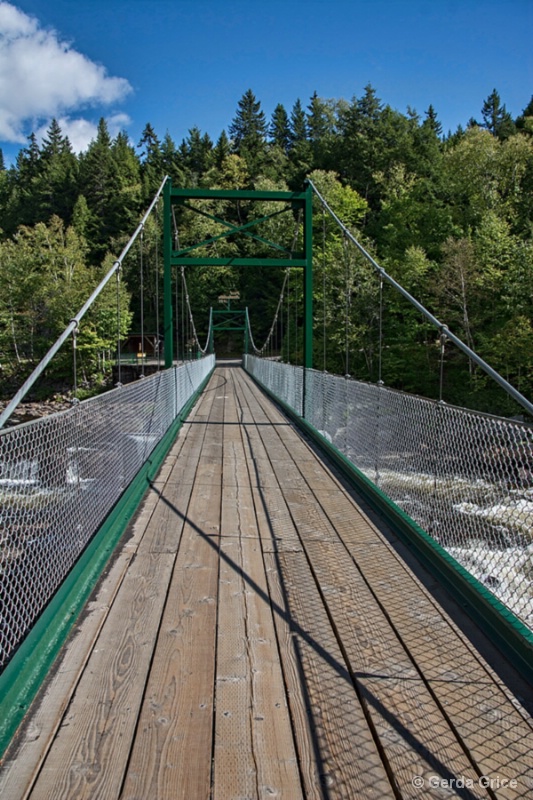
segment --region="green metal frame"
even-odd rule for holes
[[[211,317],[212,321],[211,328],[211,336],[213,337],[211,343],[211,351],[214,351],[213,343],[214,335],[217,331],[240,332],[244,332],[244,353],[248,353],[248,309],[229,309],[211,309]],[[217,317],[223,317],[219,323],[215,321]]]
[[[304,292],[304,334],[303,349],[304,373],[307,368],[312,368],[313,358],[312,346],[313,301],[312,246],[312,188],[309,184],[303,192],[249,190],[191,189],[173,188],[170,179],[165,183],[164,196],[164,334],[165,366],[169,368],[173,364],[172,305],[172,268],[179,266],[214,266],[303,268]],[[172,209],[174,205],[186,208],[226,228],[223,232],[178,250],[173,249],[172,236]],[[259,216],[241,225],[237,225],[192,204],[193,200],[223,200],[234,201],[275,202],[284,205],[271,213]],[[303,214],[303,251],[292,251],[279,243],[271,241],[257,234],[256,226],[280,214],[297,210]],[[278,256],[270,258],[224,258],[193,255],[198,249],[236,235],[241,235],[259,242],[273,249]],[[305,396],[305,382],[304,378],[304,400]]]

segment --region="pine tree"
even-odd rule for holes
[[[143,189],[142,194],[144,202],[148,201],[153,197],[159,186],[163,177],[163,168],[160,142],[151,124],[147,123],[143,131],[137,147],[143,149],[140,154],[141,162],[141,172]]]
[[[272,143],[280,148],[287,155],[290,145],[291,139],[291,135],[288,116],[287,112],[282,104],[278,104],[275,108],[272,117],[269,129],[269,133]]]
[[[91,257],[98,262],[104,255],[109,246],[111,237],[117,234],[111,209],[114,204],[114,196],[117,192],[119,185],[117,164],[112,152],[112,141],[105,119],[101,118],[98,125],[96,138],[92,141],[86,151],[80,158],[80,183],[81,193],[85,196],[89,210],[90,216],[87,226],[88,236],[91,248]]]
[[[202,134],[199,128],[196,126],[189,130],[189,135],[180,145],[179,151],[185,170],[186,179],[188,183],[195,186],[200,184],[205,173],[209,170],[212,160],[213,143],[208,134]]]
[[[78,195],[78,162],[72,150],[68,137],[64,136],[58,121],[54,118],[51,122],[42,143],[40,154],[38,173],[36,177],[34,192],[38,206],[37,217],[39,221],[48,221],[53,215],[57,215],[68,225],[71,221],[73,209]]]
[[[292,147],[301,142],[307,142],[308,138],[307,123],[306,115],[303,109],[300,99],[298,98],[294,103],[290,119],[290,129],[291,147]]]
[[[501,139],[509,138],[515,131],[515,127],[511,115],[507,111],[505,105],[501,105],[501,99],[496,89],[493,91],[483,103],[482,111],[482,115],[484,122],[483,126],[495,136]]]
[[[313,169],[313,155],[311,145],[308,139],[307,119],[299,97],[295,102],[291,111],[290,120],[290,142],[289,157],[290,165],[287,180],[290,187],[296,189],[300,190],[306,175]]]
[[[182,185],[184,182],[184,172],[183,167],[178,150],[173,140],[168,131],[167,131],[161,145],[161,156],[163,173],[169,176],[175,185]]]
[[[438,137],[442,137],[442,125],[439,121],[434,107],[430,103],[430,105],[425,113],[426,117],[422,125],[430,130]]]
[[[216,168],[220,168],[222,164],[231,151],[231,145],[225,130],[223,130],[220,135],[213,149],[213,163]]]
[[[237,112],[228,130],[232,145],[232,151],[244,158],[252,176],[257,175],[260,169],[266,150],[266,143],[267,127],[265,115],[261,108],[261,103],[255,97],[251,89],[248,89],[239,101]]]
[[[141,170],[138,158],[126,132],[121,131],[112,143],[111,150],[112,157],[116,167],[116,188],[112,195],[110,211],[113,215],[112,228],[117,231],[133,230],[142,206],[141,177]],[[151,196],[152,198],[158,188],[157,186]]]

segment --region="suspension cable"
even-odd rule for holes
[[[210,321],[207,337],[206,345],[202,348],[200,344],[192,312],[187,284],[185,276],[185,268],[181,266],[182,284],[185,294],[186,303],[195,344],[203,355],[207,353],[209,346],[211,334],[211,318]]]
[[[67,339],[96,299],[103,290],[111,278],[121,267],[122,263],[143,227],[146,220],[152,211],[169,177],[165,176],[153,200],[143,218],[121,253],[119,257],[113,264],[111,268],[90,296],[79,312],[72,320],[44,357],[6,407],[0,416],[0,429],[4,425],[27,393],[46,368],[59,349]]]
[[[333,211],[327,202],[317,190],[312,181],[308,179],[308,183],[323,206],[349,239],[385,281],[391,285],[435,327],[441,332],[445,332],[447,338],[451,341],[470,358],[494,380],[530,414],[533,415],[533,404],[526,398],[458,337],[433,315],[379,265],[375,260],[359,242]]]
[[[72,342],[73,364],[73,380],[74,378],[73,387],[74,398],[77,403],[78,397],[77,372],[77,341],[78,325],[76,325],[72,332]]]
[[[140,304],[141,326],[141,376],[145,378],[145,373],[144,364],[145,360],[144,337],[144,270],[143,266],[144,240],[144,225],[140,234]]]
[[[278,317],[282,304],[289,270],[286,270],[278,302],[273,321],[266,339],[261,348],[256,347],[253,337],[250,324],[249,317],[247,319],[249,341],[255,353],[262,356],[269,343],[277,326]]]
[[[117,307],[117,350],[118,372],[118,386],[121,387],[121,315],[120,288],[120,275],[121,271],[119,268],[116,272],[116,285]]]
[[[160,222],[159,217],[160,203],[158,202],[156,206],[156,225],[155,248],[155,283],[156,325],[157,347],[157,358],[158,362],[157,369],[160,370],[160,357],[161,353],[160,342],[160,329],[159,306],[159,243]]]
[[[326,372],[327,362],[327,347],[326,343],[327,339],[326,332],[327,325],[326,312],[327,307],[326,298],[326,222],[325,209],[322,207],[322,280],[323,302],[323,371]]]
[[[290,356],[290,287],[291,269],[289,266],[288,271],[288,275],[287,298],[287,363],[289,364],[291,363]]]
[[[383,341],[383,276],[379,274],[379,311],[378,334],[378,382],[381,386],[382,382],[382,363]]]

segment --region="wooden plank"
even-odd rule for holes
[[[352,677],[358,686],[367,714],[399,791],[406,797],[424,796],[426,788],[413,786],[413,776],[431,774],[432,770],[446,778],[452,778],[457,774],[477,783],[477,776],[423,681],[339,539],[334,528],[322,510],[311,489],[313,482],[321,489],[329,475],[316,480],[317,463],[310,460],[301,468],[308,483],[307,491],[287,489],[285,475],[279,475],[279,491],[283,493],[287,507],[302,544],[308,555],[334,630],[342,645]],[[260,429],[266,449],[274,432]],[[292,437],[285,436],[284,442],[289,452],[294,452]],[[485,797],[486,791],[476,789],[472,796]],[[354,609],[365,608],[364,616]],[[298,470],[294,462],[290,469]]]
[[[425,593],[419,596],[412,583],[408,589],[398,571],[399,561],[383,538],[373,529],[376,547],[368,547],[368,527],[364,547],[359,537],[363,524],[357,525],[357,542],[352,541],[352,553],[381,601],[385,588],[388,601],[384,608],[398,626],[398,633],[418,667],[425,677],[437,703],[444,709],[450,725],[455,731],[464,748],[470,752],[479,772],[486,775],[499,775],[504,779],[518,781],[514,793],[511,787],[506,788],[509,797],[520,795],[532,769],[531,750],[531,731],[520,713],[511,705],[494,678],[487,682],[487,671],[471,647],[450,634],[454,627],[439,607],[432,603],[435,614],[430,613],[425,604],[429,599]],[[339,533],[345,541],[354,538],[347,520],[362,516],[352,503],[343,503],[342,494],[328,491],[319,482],[316,491],[332,519],[342,517],[345,521]],[[301,458],[298,463],[303,477],[311,484],[316,483],[316,472]],[[480,724],[480,710],[484,707],[487,720]],[[426,625],[422,628],[414,622],[426,617]],[[451,667],[451,652],[455,668]],[[403,563],[401,571],[408,572]],[[383,583],[378,586],[379,575]],[[402,603],[398,604],[398,597],[402,597]]]
[[[477,785],[478,776],[456,736],[416,667],[341,542],[309,539],[304,543],[335,629],[350,667],[350,671],[356,682],[384,754],[402,797],[427,797],[427,787],[413,787],[413,777],[434,775],[449,781],[460,775],[473,784],[472,797],[487,797],[487,792]],[[448,653],[448,663],[454,658]]]
[[[225,486],[222,501],[219,588],[219,601],[216,670],[216,701],[213,786],[213,797],[257,797],[257,772],[252,731],[253,717],[250,713],[253,704],[251,680],[250,645],[248,634],[247,602],[243,575],[242,554],[243,538],[255,535],[255,521],[240,488],[238,484],[232,487]],[[226,470],[228,454],[224,447]],[[231,407],[229,415],[237,410]]]
[[[275,620],[285,680],[288,690],[305,797],[394,797],[393,791],[371,734],[348,671],[306,559],[300,547],[300,552],[265,553],[270,594],[275,611]],[[254,490],[257,517],[265,543],[270,540],[277,548],[276,527],[289,531],[292,542],[299,541],[288,510],[281,497],[271,492],[267,496],[265,487],[259,486]],[[251,469],[257,460],[253,441],[259,444],[258,451],[263,460],[266,447],[262,437],[264,430],[260,428],[260,442],[251,437]],[[284,472],[281,481],[283,488],[291,476]]]
[[[307,561],[303,553],[266,554],[270,593],[277,608],[283,609],[286,603],[286,612],[275,615],[280,651],[294,724],[295,735],[306,798],[390,798],[394,794],[356,694],[352,681],[320,597],[309,572]]]
[[[506,797],[520,797],[529,781],[533,784],[533,731],[525,716],[527,712],[517,709],[499,680],[475,648],[460,632],[445,612],[378,531],[374,530],[379,547],[362,546],[357,530],[344,526],[340,535],[410,654],[463,745],[483,775],[500,775],[502,779],[518,781],[514,792],[511,786],[506,788]],[[346,518],[363,518],[362,511],[348,498],[341,505]],[[321,502],[327,514],[333,513],[333,503],[327,495],[321,495]]]
[[[217,610],[218,557],[220,522],[221,485],[219,478],[211,483],[195,483],[175,569],[161,625],[158,641],[121,798],[155,798],[173,800],[209,797],[211,781],[212,721],[214,702],[215,641]],[[206,440],[222,436],[222,426],[206,424]],[[208,422],[220,419],[222,412],[215,398]]]
[[[46,798],[117,798],[128,757],[144,685],[152,655],[157,628],[174,559],[171,554],[145,553],[132,563],[115,602],[107,624],[101,633],[53,744],[43,765],[31,794],[33,799]]]
[[[87,603],[87,607],[63,651],[52,673],[43,694],[37,698],[35,709],[31,710],[31,721],[22,738],[16,741],[16,761],[4,765],[0,773],[0,795],[13,798],[22,796],[36,778],[84,672],[91,654],[115,601],[131,562],[142,545],[146,534],[149,549],[153,552],[176,552],[176,540],[173,547],[165,546],[157,532],[165,527],[160,518],[160,495],[169,477],[169,466],[174,466],[184,447],[184,438],[174,444],[168,457],[147,493],[131,527],[131,532],[97,590],[97,595]],[[186,508],[192,488],[190,482],[185,492],[180,493],[180,502]],[[191,457],[187,462],[189,471],[194,469],[194,461]],[[178,533],[174,525],[173,537],[175,541]],[[198,429],[198,433],[203,439],[204,431]],[[146,533],[149,525],[153,526],[150,533]],[[191,431],[191,437],[195,436],[197,431]]]
[[[471,718],[469,725],[465,719],[465,709],[475,710],[472,701],[472,684],[466,673],[461,674],[459,699],[455,688],[450,688],[450,682],[445,677],[450,668],[450,641],[444,645],[436,643],[437,655],[432,659],[428,652],[428,642],[435,638],[435,624],[440,630],[443,624],[450,627],[439,609],[437,615],[432,618],[428,615],[429,622],[424,636],[418,636],[419,630],[412,625],[405,630],[418,640],[418,648],[407,639],[406,646],[422,672],[427,675],[426,666],[429,659],[437,666],[438,674],[435,681],[429,681],[429,687],[437,703],[444,708],[451,729],[456,730],[460,741],[465,749],[475,748],[475,762],[479,771],[489,774],[486,770],[492,770],[491,774],[500,774],[508,780],[517,779],[517,773],[513,758],[509,756],[509,752],[519,756],[520,762],[519,770],[521,781],[525,781],[531,766],[529,755],[530,745],[530,733],[523,719],[518,722],[520,715],[515,709],[509,708],[511,718],[518,723],[518,729],[511,733],[511,725],[502,724],[502,705],[497,700],[503,698],[495,683],[488,691],[488,698],[485,687],[476,695],[476,702],[483,707],[483,694],[485,703],[489,703],[486,715],[500,718],[500,728],[493,723],[489,731],[477,721]],[[376,537],[376,530],[369,532],[367,524],[358,524],[357,529],[357,541],[356,550],[359,560],[364,552],[365,565],[363,569],[365,574],[376,575],[376,567],[379,562],[380,568],[378,574],[382,575],[384,584],[387,586],[390,603],[394,605],[397,616],[405,611],[402,604],[399,611],[398,596],[404,597],[404,582],[391,580],[390,575],[394,574],[395,566],[383,562],[383,552],[391,552],[384,539]],[[298,462],[303,477],[321,496],[323,502],[332,513],[332,519],[342,517],[346,520],[353,518],[354,509],[341,501],[342,512],[339,511],[340,492],[333,492],[330,486],[327,490],[324,478],[317,480],[316,466],[311,467],[300,458]],[[458,656],[464,659],[470,671],[475,657],[468,647],[466,653]],[[308,508],[301,521],[304,529],[310,530],[310,513]],[[483,742],[476,750],[473,734],[474,729]],[[265,441],[266,450],[271,449],[279,456],[279,448]],[[263,438],[272,437],[276,432],[275,428],[263,433]],[[345,536],[350,526],[345,520],[341,533]],[[365,542],[360,541],[361,528],[365,529]],[[375,547],[368,547],[373,532]],[[312,539],[317,537],[311,536],[309,546],[316,549],[319,545],[312,544]],[[302,509],[302,503],[293,506],[295,510]],[[486,758],[491,751],[498,757]],[[523,791],[518,780],[517,792]],[[248,404],[253,408],[253,401],[248,397]],[[501,751],[502,745],[507,754],[502,756]],[[516,747],[517,741],[523,742],[521,747]],[[290,452],[296,452],[291,442]],[[451,693],[455,699],[455,705],[450,698]],[[420,600],[418,597],[418,616]],[[404,640],[402,632],[399,636]],[[331,478],[336,482],[332,474]]]
[[[262,539],[263,552],[302,552],[302,544],[292,523],[291,517],[286,504],[278,489],[253,487],[253,494],[257,517],[259,522],[260,535]]]
[[[407,580],[396,565],[397,574],[393,579],[385,574],[388,558],[370,559],[369,554],[359,556],[360,563],[366,574],[373,568],[373,574],[369,574],[369,582],[425,677],[432,691],[483,775],[499,775],[505,779],[518,781],[514,792],[510,786],[506,791],[506,797],[523,797],[525,781],[533,782],[533,731],[500,687],[498,681],[471,645],[466,645],[449,619],[416,584],[414,579]],[[401,606],[397,601],[398,596],[403,597]]]
[[[128,544],[123,549],[119,557],[113,563],[106,578],[100,586],[97,595],[88,604],[82,618],[76,626],[46,687],[36,700],[12,747],[6,754],[0,772],[0,797],[12,800],[23,797],[34,781],[49,750],[90,656],[91,651],[101,631],[136,548]]]
[[[301,787],[267,587],[263,560],[249,481],[245,480],[234,487],[225,486],[222,502],[221,552],[217,654],[216,714],[213,797],[272,797],[302,798]],[[245,457],[241,440],[240,449],[230,429],[224,428],[233,446],[229,459],[234,455],[241,461]],[[236,413],[234,402],[227,402],[227,419],[232,419]],[[225,466],[229,465],[224,440]]]

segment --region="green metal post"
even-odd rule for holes
[[[312,253],[313,248],[312,225],[312,206],[313,194],[311,184],[306,187],[304,218],[304,252],[305,256],[304,279],[304,329],[303,352],[303,382],[302,405],[302,417],[306,418],[307,370],[313,368],[313,276]]]
[[[165,368],[170,368],[173,364],[174,356],[173,335],[172,290],[172,267],[171,263],[172,255],[171,207],[171,189],[172,191],[171,179],[169,178],[166,183],[164,189],[164,340]]]

